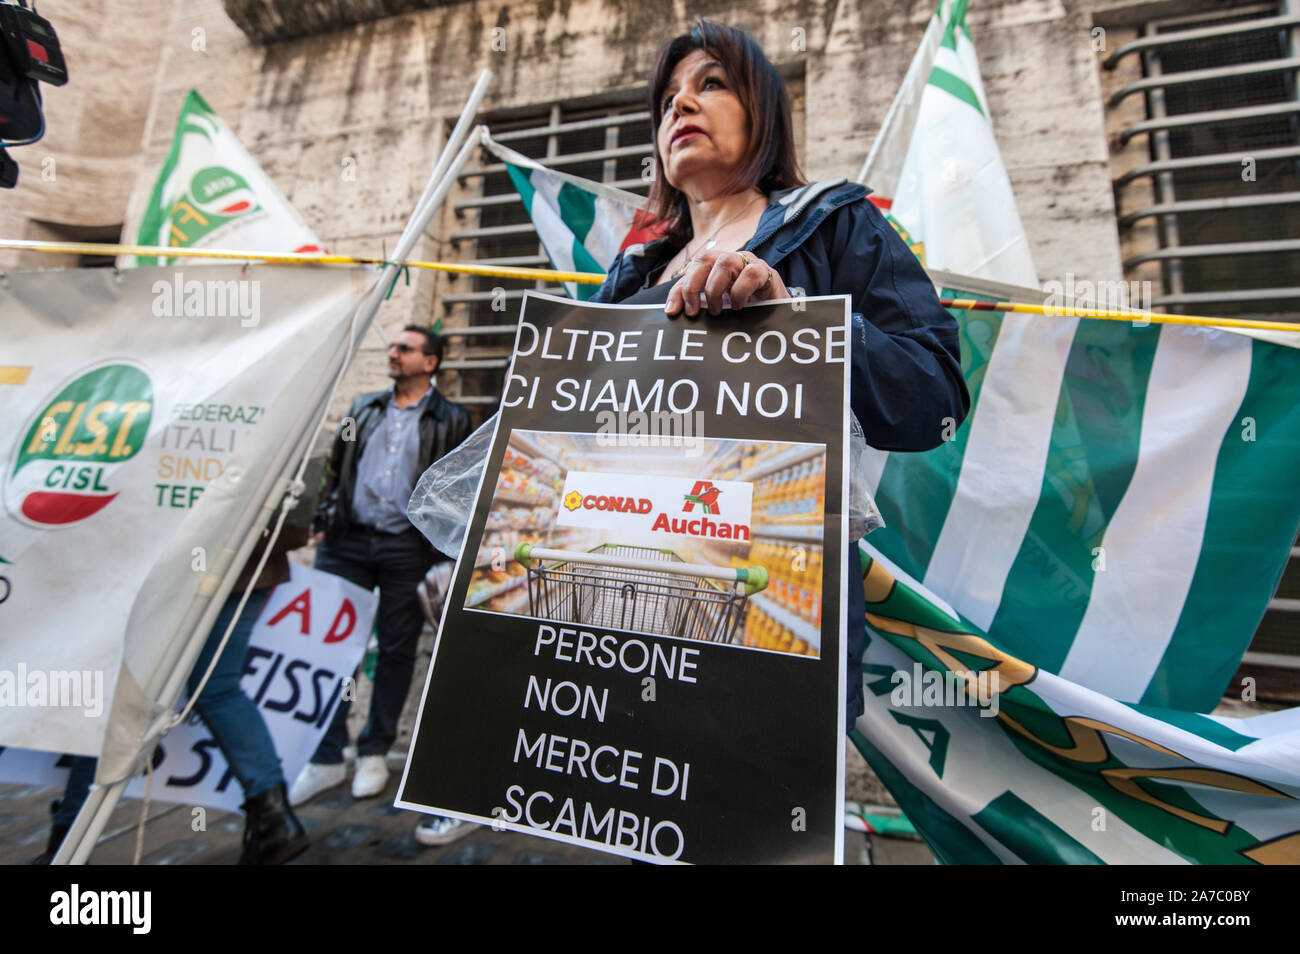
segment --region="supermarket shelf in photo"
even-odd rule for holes
[[[822,524],[751,524],[751,534],[755,537],[761,537],[769,539],[779,539],[800,542],[809,542],[822,543],[823,531]]]
[[[771,475],[783,469],[788,468],[825,454],[826,449],[824,445],[818,444],[796,444],[770,461],[756,465],[750,472],[740,475],[736,480],[752,482]]]
[[[820,652],[820,629],[770,598],[761,594],[755,594],[749,598],[752,604],[781,625],[790,630],[792,634]]]

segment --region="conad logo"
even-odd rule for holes
[[[148,374],[137,366],[116,362],[85,371],[43,403],[27,425],[5,487],[5,505],[11,513],[33,526],[41,528],[70,526],[92,516],[118,496],[111,483],[115,470],[140,451],[147,435],[153,407],[152,385]]]

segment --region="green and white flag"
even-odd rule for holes
[[[1218,329],[1084,319],[1029,318],[985,311],[958,312],[963,369],[973,401],[969,415],[942,446],[926,453],[879,455],[866,478],[887,525],[869,538],[888,559],[942,598],[998,644],[1048,671],[1123,701],[1204,712],[1214,708],[1246,649],[1280,578],[1300,523],[1300,496],[1293,488],[1300,452],[1300,334],[1286,336],[1289,345]]]
[[[1010,184],[994,137],[977,58],[965,21],[967,0],[941,0],[857,180],[875,190],[872,196],[927,267],[1005,283],[1037,286],[1037,277]]]
[[[941,448],[922,454],[870,454],[867,479],[887,525],[863,543],[868,595],[867,707],[853,738],[941,860],[952,862],[1295,862],[1300,854],[1300,710],[1243,720],[1211,717],[1277,586],[1300,522],[1300,500],[1290,476],[1300,464],[1300,335],[1252,336],[1206,328],[1028,316],[957,310],[964,373],[972,398],[972,411]],[[927,267],[1024,287],[1029,302],[1043,299],[992,130],[962,0],[944,1],[936,13],[860,177]],[[1001,681],[1001,688],[965,706],[947,690],[948,673],[961,670]],[[977,289],[948,289],[944,296],[978,298]]]
[[[506,164],[508,173],[528,211],[553,267],[557,270],[604,274],[621,248],[651,236],[642,226],[637,213],[644,200],[638,195],[550,169],[531,159],[498,143],[483,129],[481,133],[482,146]],[[584,301],[592,296],[599,285],[568,282],[564,286],[570,296]]]
[[[863,561],[869,641],[864,666],[866,711],[849,735],[941,862],[957,864],[1186,864],[1300,864],[1300,708],[1238,720],[1119,701],[1043,670],[989,636],[864,542]],[[1217,591],[1222,601],[1232,601],[1232,592]]]
[[[942,861],[1267,863],[1300,859],[1300,709],[1242,720],[1202,715],[1216,708],[1282,575],[1300,523],[1300,499],[1291,476],[1300,465],[1300,335],[1251,336],[1217,329],[1083,319],[1034,319],[1047,336],[1031,338],[1017,316],[973,309],[958,312],[963,369],[973,400],[971,414],[944,445],[927,453],[882,455],[869,478],[886,525],[862,543],[868,600],[865,712],[853,739]],[[974,706],[945,693],[946,671],[998,679]]]
[[[319,240],[233,133],[195,90],[190,90],[182,109],[172,144],[138,224],[129,221],[123,230],[124,239],[141,245],[277,252],[322,252]],[[119,266],[167,264],[177,259],[160,260],[156,257],[121,256]],[[218,259],[186,258],[187,265],[220,264]]]

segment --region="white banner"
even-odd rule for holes
[[[230,583],[227,574],[297,445],[318,413],[348,349],[353,306],[371,280],[371,270],[274,266],[202,268],[202,281],[186,279],[180,269],[87,269],[11,274],[0,290],[6,332],[0,342],[0,417],[9,424],[0,436],[0,744],[75,754],[100,754],[109,722],[126,753],[158,711],[153,698],[194,634],[204,638]],[[177,282],[194,293],[193,307],[176,297]],[[100,679],[108,698],[84,704]],[[20,666],[28,692],[16,693]]]
[[[273,589],[251,635],[245,659],[242,687],[264,717],[287,781],[293,780],[315,751],[366,648],[377,600],[374,594],[331,574],[291,563],[291,581]],[[168,733],[155,754],[152,799],[237,812],[245,798],[219,747],[194,711],[184,723]],[[62,757],[52,753],[10,748],[0,750],[0,781],[64,787],[68,768],[57,766]],[[127,797],[143,797],[146,780],[137,777],[126,789]]]

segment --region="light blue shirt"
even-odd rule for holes
[[[432,386],[416,404],[403,408],[396,405],[393,393],[389,396],[382,421],[371,435],[362,452],[353,495],[353,522],[389,533],[399,533],[413,528],[406,514],[407,505],[419,475],[419,419],[428,402]]]

